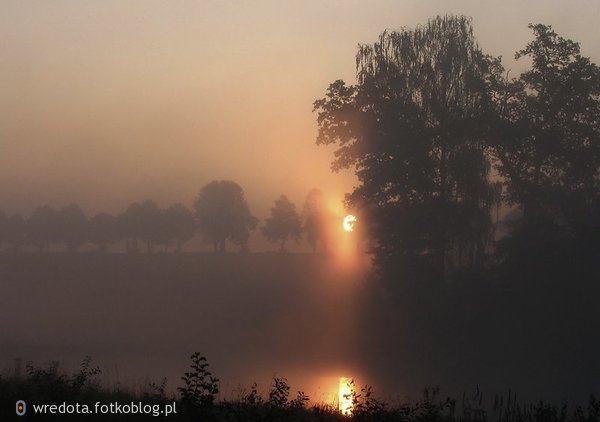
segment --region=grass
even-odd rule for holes
[[[359,421],[453,422],[457,421],[530,422],[600,422],[600,401],[591,395],[587,405],[570,408],[566,405],[557,405],[543,402],[531,403],[520,403],[514,393],[494,397],[492,407],[487,409],[480,390],[471,399],[464,396],[459,402],[455,399],[441,395],[439,389],[425,389],[421,398],[411,403],[387,403],[377,399],[371,387],[366,386],[352,393],[353,411],[352,416],[344,416],[338,411],[335,403],[308,405],[309,398],[300,390],[294,398],[290,398],[290,389],[286,378],[274,377],[269,393],[264,397],[259,395],[256,383],[236,400],[219,398],[219,380],[210,372],[208,363],[202,355],[195,353],[191,357],[190,370],[182,376],[182,385],[178,389],[179,395],[170,395],[165,392],[165,381],[160,384],[149,383],[142,392],[132,392],[122,388],[107,388],[100,385],[97,378],[101,372],[88,356],[83,360],[79,370],[69,374],[59,371],[57,361],[43,367],[27,363],[25,374],[0,375],[0,420],[6,421],[15,419],[14,407],[17,400],[25,400],[28,404],[27,420],[82,420],[123,421],[127,420],[180,421]],[[172,415],[134,414],[104,414],[36,415],[31,411],[34,404],[76,405],[87,405],[89,409],[95,409],[97,404],[120,403],[140,403],[148,409],[162,410],[167,406],[173,406],[177,413]]]

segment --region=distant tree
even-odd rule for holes
[[[19,251],[21,248],[25,240],[26,223],[22,216],[18,214],[15,214],[5,220],[4,231],[4,238],[5,242],[11,246],[14,251]]]
[[[302,225],[299,214],[297,212],[294,205],[288,199],[285,195],[281,195],[275,202],[275,206],[271,210],[271,217],[266,220],[264,225],[261,229],[264,236],[268,239],[274,242],[280,242],[280,252],[285,251],[285,245],[287,240],[291,238],[297,242],[301,239],[302,233]]]
[[[142,231],[138,219],[140,203],[135,202],[130,204],[126,210],[118,216],[118,232],[120,233],[119,237],[122,237],[125,241],[125,248],[128,253],[135,253],[139,252],[139,246],[138,242]]]
[[[145,243],[147,253],[152,253],[154,244],[163,242],[165,238],[165,233],[164,222],[161,211],[155,202],[151,200],[146,200],[139,203],[138,202],[131,204],[125,212],[120,218],[120,223],[125,236],[127,249],[132,252],[137,250],[137,242],[139,240]]]
[[[328,229],[329,231],[330,217],[329,212],[326,205],[323,193],[318,189],[312,189],[307,195],[303,208],[304,224],[304,230],[306,233],[307,240],[314,254],[317,250],[320,244],[323,252],[327,252],[329,240]]]
[[[360,183],[347,198],[347,205],[370,204],[374,206],[365,217],[371,221],[371,235],[375,241],[375,252],[379,268],[410,271],[413,276],[434,277],[438,279],[460,264],[477,265],[481,263],[492,229],[490,210],[499,200],[498,187],[490,181],[489,136],[493,113],[493,100],[489,86],[498,79],[499,61],[483,54],[474,39],[471,20],[461,16],[445,16],[436,18],[413,30],[383,33],[374,45],[361,45],[356,56],[358,85],[349,86],[340,80],[329,85],[325,98],[315,101],[314,108],[318,113],[318,145],[338,144],[332,170],[354,167]]]
[[[135,253],[139,252],[139,243],[138,245],[139,232],[138,225],[135,218],[136,209],[139,204],[137,203],[133,203],[123,212],[117,216],[117,229],[118,237],[124,240],[125,244],[125,249],[127,253]]]
[[[164,217],[167,235],[167,238],[175,243],[177,252],[182,252],[182,246],[194,236],[195,230],[195,222],[193,213],[180,203],[176,203],[164,211]]]
[[[118,227],[117,218],[110,214],[106,213],[100,213],[91,218],[88,223],[88,238],[90,242],[96,245],[99,251],[105,252],[110,244],[118,240]]]
[[[59,210],[57,214],[57,222],[59,234],[59,238],[65,245],[66,250],[70,252],[76,252],[87,240],[87,220],[81,208],[76,204],[71,204]]]
[[[37,246],[40,252],[47,252],[50,244],[58,242],[60,238],[60,226],[58,223],[58,216],[55,209],[47,205],[43,205],[36,208],[32,215],[27,221],[27,233],[28,241]]]
[[[516,53],[516,58],[529,57],[533,66],[514,80],[509,81],[503,86],[497,103],[503,120],[503,127],[496,145],[498,168],[505,181],[506,197],[510,205],[516,205],[523,210],[522,222],[515,226],[513,247],[520,249],[525,259],[530,259],[533,253],[557,254],[562,250],[573,252],[582,247],[589,250],[597,249],[600,230],[600,68],[586,57],[581,56],[579,44],[559,36],[549,25],[529,25],[535,37],[524,49]]]
[[[242,250],[246,249],[250,231],[256,227],[258,221],[251,214],[242,189],[238,184],[232,181],[213,181],[206,185],[200,192],[195,201],[195,208],[199,231],[205,238],[212,242],[215,252],[225,252],[227,239],[239,245]]]
[[[139,213],[139,222],[141,230],[140,235],[141,240],[146,244],[147,253],[153,253],[155,244],[165,243],[167,240],[167,227],[164,216],[164,213],[153,200],[146,200],[140,204]]]

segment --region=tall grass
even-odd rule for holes
[[[510,392],[505,396],[494,396],[492,405],[488,407],[479,388],[473,397],[463,396],[459,403],[454,399],[442,396],[437,388],[426,388],[421,398],[413,402],[391,404],[377,399],[372,387],[366,386],[352,393],[353,413],[349,416],[342,415],[335,404],[320,403],[309,406],[309,398],[302,390],[290,399],[290,388],[286,378],[274,377],[266,398],[259,393],[257,383],[253,384],[248,391],[236,399],[219,398],[219,380],[210,372],[207,360],[199,353],[193,353],[190,368],[182,377],[183,385],[179,387],[177,396],[165,392],[166,379],[159,384],[150,382],[143,391],[133,392],[120,387],[103,387],[98,380],[101,371],[88,356],[82,362],[79,370],[69,374],[60,371],[58,363],[53,362],[43,367],[27,363],[24,375],[18,370],[11,374],[0,374],[0,420],[6,421],[15,419],[14,403],[21,399],[31,403],[60,404],[64,402],[86,404],[92,408],[96,402],[104,403],[117,402],[122,403],[137,402],[161,406],[175,402],[177,413],[169,416],[103,414],[99,415],[36,415],[29,411],[26,419],[43,420],[88,420],[118,421],[124,420],[219,421],[360,421],[452,422],[456,421],[485,422],[600,422],[600,401],[591,395],[587,404],[569,409],[567,405],[558,405],[544,402],[532,403],[519,403],[516,393]]]

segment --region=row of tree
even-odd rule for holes
[[[347,198],[348,206],[360,209],[371,222],[370,234],[376,242],[376,257],[380,268],[404,279],[443,278],[459,268],[480,268],[492,258],[519,263],[550,260],[568,255],[597,256],[600,244],[600,68],[581,54],[579,44],[557,35],[549,25],[530,25],[535,37],[515,58],[530,58],[532,66],[516,78],[509,78],[498,58],[485,54],[474,39],[471,19],[463,16],[442,16],[414,29],[383,33],[375,44],[359,46],[356,58],[357,84],[348,85],[339,79],[330,85],[325,96],[314,104],[319,127],[317,144],[338,145],[332,169],[355,168],[360,184]],[[517,209],[522,217],[515,221],[503,242],[494,244],[494,219],[500,207]]]
[[[258,219],[252,215],[241,187],[233,181],[213,181],[203,188],[194,203],[194,213],[179,202],[163,210],[152,200],[132,203],[125,211],[117,216],[106,213],[100,213],[88,219],[78,205],[72,204],[58,210],[46,205],[37,207],[27,220],[18,214],[8,217],[0,209],[0,245],[5,242],[11,250],[19,250],[26,245],[34,246],[41,252],[47,252],[52,244],[62,244],[67,251],[76,252],[86,243],[94,244],[101,251],[106,251],[110,245],[123,241],[127,252],[140,251],[141,242],[150,253],[160,244],[166,250],[172,247],[178,252],[197,233],[212,244],[215,252],[225,252],[227,241],[237,245],[242,251],[247,250],[250,232],[258,227]],[[284,251],[288,239],[299,243],[304,232],[314,252],[319,247],[325,249],[327,244],[326,222],[331,218],[326,210],[323,194],[315,188],[307,196],[302,216],[298,213],[294,204],[283,194],[276,200],[269,217],[260,228],[267,240],[280,243],[280,250]]]

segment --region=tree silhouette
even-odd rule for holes
[[[106,213],[100,213],[91,218],[88,223],[88,229],[87,231],[90,242],[96,245],[99,251],[105,252],[110,244],[118,240],[118,233],[117,218],[110,214]]]
[[[64,242],[66,250],[70,252],[76,252],[87,240],[87,220],[81,208],[76,204],[71,204],[59,210],[57,214],[57,228],[60,240]]]
[[[215,252],[225,252],[227,239],[239,245],[242,251],[246,249],[250,231],[256,227],[257,221],[251,214],[242,189],[236,182],[224,180],[226,181],[213,181],[203,187],[194,203],[199,230],[202,235],[212,243]]]
[[[165,227],[161,211],[155,202],[151,200],[146,200],[142,202],[136,202],[130,205],[126,211],[119,217],[120,230],[126,242],[126,248],[128,252],[138,252],[138,241],[143,241],[146,245],[146,249],[147,253],[152,253],[154,244],[163,242],[165,238]]]
[[[60,227],[58,223],[58,218],[56,210],[48,205],[37,206],[32,215],[27,221],[27,236],[29,241],[38,247],[40,252],[47,252],[50,244],[55,243],[60,240]]]
[[[315,254],[320,244],[323,252],[327,252],[329,240],[328,232],[331,219],[325,201],[323,193],[318,189],[313,189],[308,192],[303,208],[304,222],[304,231],[306,232],[307,240]]]
[[[22,216],[18,214],[15,214],[10,217],[6,218],[4,226],[4,238],[5,242],[11,246],[14,251],[19,251],[21,248],[25,240],[26,223]]]
[[[118,230],[121,236],[125,241],[125,246],[127,253],[135,253],[139,252],[138,240],[141,235],[142,230],[138,221],[139,210],[140,204],[136,202],[128,206],[125,212],[119,215],[118,220]]]
[[[177,203],[165,210],[163,216],[168,240],[175,242],[177,252],[181,252],[183,244],[188,241],[194,236],[195,230],[195,222],[194,217],[191,211],[181,204]]]
[[[155,244],[166,243],[168,234],[163,212],[153,200],[146,200],[141,203],[138,212],[139,210],[140,238],[146,245],[147,253],[153,253]]]
[[[271,210],[271,217],[266,220],[264,225],[261,229],[264,236],[268,239],[274,242],[280,242],[280,252],[284,252],[286,242],[290,237],[297,242],[301,239],[302,231],[302,226],[300,218],[294,206],[285,195],[281,195],[275,202],[274,206]]]
[[[516,59],[527,56],[532,60],[532,68],[503,86],[498,104],[503,124],[496,146],[500,174],[505,178],[506,196],[509,204],[519,206],[523,212],[523,218],[515,231],[511,248],[530,260],[532,254],[554,255],[562,251],[597,250],[599,237],[600,137],[600,68],[582,55],[578,44],[557,35],[549,25],[529,25],[534,32],[534,40],[516,54]]]
[[[359,46],[357,57],[357,85],[349,86],[339,80],[330,85],[324,98],[316,101],[313,109],[318,112],[319,133],[316,144],[338,144],[332,170],[355,167],[360,184],[347,198],[348,205],[363,203],[376,205],[365,217],[373,221],[371,232],[376,244],[375,250],[378,264],[383,267],[407,270],[415,265],[424,271],[433,270],[433,276],[438,278],[459,264],[479,265],[491,235],[490,209],[500,200],[498,187],[490,182],[489,135],[493,107],[490,85],[498,79],[499,61],[483,54],[473,36],[471,20],[460,15],[435,18],[411,31],[384,32],[375,44]]]

